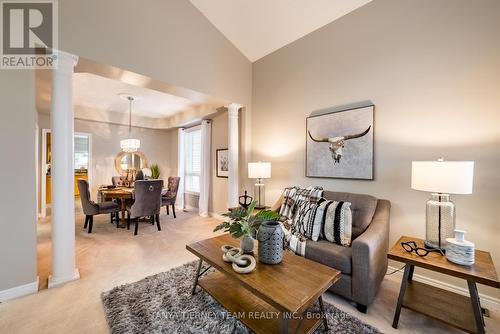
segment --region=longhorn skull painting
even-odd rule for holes
[[[356,108],[350,108],[346,110],[330,111],[331,109],[314,113],[307,119],[307,158],[306,175],[312,177],[328,177],[362,179],[373,179],[373,105]]]
[[[311,139],[316,142],[324,142],[329,143],[329,149],[332,155],[334,163],[339,163],[342,157],[343,153],[343,149],[345,145],[345,141],[361,137],[367,134],[372,126],[369,126],[365,131],[357,134],[348,135],[326,138],[315,139],[311,134],[309,130],[308,133]]]

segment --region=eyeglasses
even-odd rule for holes
[[[408,242],[401,242],[401,246],[402,246],[404,250],[410,253],[415,252],[418,256],[423,257],[427,256],[430,252],[438,252],[442,254],[440,255],[444,255],[444,254],[441,249],[430,249],[419,247],[417,245],[415,241],[410,241]]]

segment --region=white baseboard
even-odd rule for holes
[[[51,275],[49,275],[48,280],[48,287],[49,289],[55,287],[80,279],[80,275],[79,271],[76,267],[74,271],[74,272],[71,276],[55,278]]]
[[[199,208],[193,206],[187,205],[186,204],[183,210],[183,211],[190,212],[198,212],[199,210]]]
[[[468,288],[467,289],[431,278],[418,274],[414,274],[413,279],[416,281],[423,283],[452,292],[465,296],[469,296]],[[485,308],[491,309],[500,310],[500,299],[496,298],[486,295],[480,293],[481,306]],[[389,266],[387,272],[391,273],[399,269],[395,267]],[[403,273],[403,269],[399,271],[392,274],[397,276],[402,277]]]
[[[212,212],[209,212],[209,216],[221,221],[225,221],[226,219],[225,217],[220,214]]]
[[[0,302],[4,302],[11,299],[18,298],[20,297],[38,292],[39,282],[39,280],[38,275],[36,281],[8,289],[0,291]]]

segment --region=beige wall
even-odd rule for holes
[[[120,151],[119,140],[128,137],[128,127],[120,125],[107,123],[90,121],[75,119],[74,126],[75,132],[91,133],[92,137],[92,174],[93,178],[91,192],[92,198],[95,200],[97,196],[97,190],[100,185],[104,185],[111,184],[111,177],[118,174],[115,168],[114,161],[116,156]],[[172,133],[176,133],[176,130],[160,130],[132,127],[132,135],[141,140],[141,151],[146,155],[149,165],[156,163],[160,168],[160,178],[165,180],[165,184],[168,177],[177,171],[171,167],[173,163],[170,139]],[[40,129],[50,129],[50,115],[38,113],[38,124]],[[42,140],[40,136],[39,143],[39,166],[41,174],[41,152]],[[175,165],[177,161],[175,158]]]
[[[133,0],[86,1],[66,0],[59,2],[59,48],[95,61],[140,73],[164,82],[188,88],[245,105],[250,111],[251,101],[251,63],[187,0],[152,0],[147,3]],[[19,152],[6,171],[2,168],[2,175],[11,174],[12,169],[17,172],[3,185],[9,189],[16,189],[14,193],[3,193],[0,210],[4,213],[1,223],[2,227],[7,226],[0,242],[0,291],[36,280],[35,179],[35,97],[33,73],[28,71],[0,71],[2,130],[0,134],[0,141],[11,145],[2,149],[3,156],[13,156],[12,152]]]
[[[3,162],[0,166],[0,175],[3,175],[2,188],[0,195],[0,230],[0,291],[17,286],[35,282],[37,274],[36,267],[36,222],[35,153],[35,111],[34,88],[34,75],[32,71],[0,70],[0,116],[0,154]]]
[[[227,112],[223,112],[212,118],[212,171],[211,194],[209,201],[209,212],[220,214],[227,211],[227,201],[228,179],[219,177],[216,176],[216,149],[228,149],[228,116]]]
[[[432,0],[413,1],[399,0],[376,0],[253,64],[252,158],[272,161],[273,177],[268,182],[268,205],[274,201],[283,187],[290,185],[321,185],[330,190],[365,193],[392,200],[391,244],[402,234],[424,237],[425,203],[430,194],[410,189],[411,160],[434,160],[441,155],[450,160],[472,160],[476,161],[473,194],[453,196],[457,206],[457,226],[467,231],[467,238],[476,243],[477,247],[491,252],[496,266],[500,269],[500,205],[500,130],[500,94],[500,1]],[[363,181],[305,178],[305,119],[313,110],[371,99],[375,105],[375,181]],[[500,297],[499,290],[481,289],[494,297]]]

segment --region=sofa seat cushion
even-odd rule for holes
[[[353,240],[364,232],[371,222],[377,206],[377,198],[369,195],[340,192],[323,191],[323,197],[328,200],[333,200],[339,202],[350,202],[351,204],[350,208],[352,215],[352,240]]]
[[[305,250],[305,257],[316,262],[323,264],[340,271],[345,274],[351,274],[352,270],[352,247],[346,247],[332,243],[326,240],[321,240],[317,241],[307,240]]]

